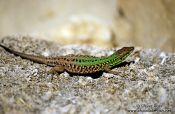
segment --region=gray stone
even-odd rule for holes
[[[65,72],[60,74],[49,74],[50,67],[45,65],[36,63],[13,55],[2,48],[0,48],[0,113],[17,114],[28,113],[57,114],[55,113],[64,114],[103,114],[130,113],[130,111],[145,112],[145,111],[152,112],[158,112],[167,111],[174,111],[173,107],[175,107],[175,54],[163,52],[155,49],[142,49],[136,48],[134,52],[126,61],[134,61],[129,64],[118,67],[112,70],[118,71],[119,75],[108,74],[110,73],[104,73],[100,76],[96,78],[89,76],[73,75]],[[6,37],[0,40],[1,43],[17,51],[36,55],[53,56],[57,56],[69,54],[87,54],[97,56],[103,56],[111,54],[116,49],[110,50],[106,50],[93,46],[67,45],[67,46],[50,42],[27,37],[14,37]]]

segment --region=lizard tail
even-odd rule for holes
[[[43,56],[37,56],[23,53],[16,51],[13,50],[1,44],[0,43],[0,47],[4,48],[5,50],[9,52],[14,54],[15,55],[20,56],[22,58],[26,59],[39,63],[43,64],[47,64],[47,58]]]

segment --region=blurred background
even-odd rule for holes
[[[91,44],[106,48],[121,46],[130,46],[132,45],[147,48],[158,48],[170,52],[175,52],[175,9],[175,0],[0,0],[0,38],[10,35],[26,35],[53,41],[64,44]]]

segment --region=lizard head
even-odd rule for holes
[[[134,49],[134,47],[124,47],[120,49],[116,52],[116,53],[118,57],[122,60],[126,59],[133,51]]]
[[[124,47],[118,50],[110,56],[109,55],[108,62],[108,67],[111,68],[115,66],[120,64],[121,63],[133,52],[134,48],[135,47]]]

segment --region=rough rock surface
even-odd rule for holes
[[[71,75],[65,72],[60,74],[49,74],[50,67],[27,60],[13,55],[1,48],[0,49],[0,114],[6,113],[11,114],[36,113],[48,114],[46,113],[55,114],[57,113],[62,114],[102,114],[129,113],[130,111],[145,112],[162,112],[167,113],[167,111],[171,112],[175,111],[174,106],[175,108],[175,54],[167,53],[154,49],[141,49],[137,48],[133,54],[126,61],[134,61],[129,64],[118,67],[112,70],[120,72],[117,76],[109,73],[104,73],[100,76],[82,76]],[[66,46],[46,41],[33,39],[29,37],[19,37],[6,37],[0,40],[0,43],[12,48],[17,51],[38,55],[52,56],[56,56],[70,54],[87,54],[97,56],[102,56],[111,54],[115,49],[102,49],[92,46],[84,46],[70,45]]]

